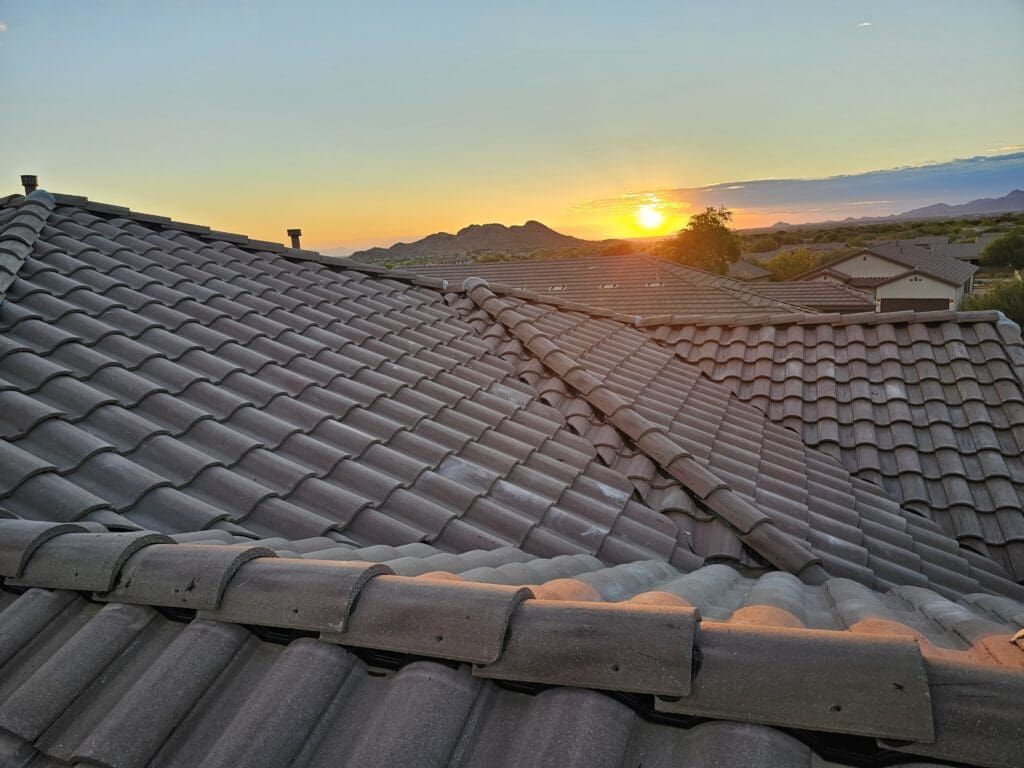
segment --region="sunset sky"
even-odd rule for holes
[[[974,157],[998,158],[1024,149],[1024,1],[729,2],[727,12],[708,2],[363,2],[65,2],[0,0],[0,195],[16,191],[19,173],[38,173],[44,187],[281,242],[287,227],[302,227],[308,247],[362,247],[493,221],[511,224],[534,218],[567,233],[591,238],[663,233],[684,225],[687,211],[704,202],[734,205],[740,226],[899,210],[930,202],[970,199],[976,189],[936,188],[937,199],[841,196],[822,205],[785,187],[752,202],[697,190],[743,186],[744,180],[818,178]],[[1006,178],[1024,180],[1019,157]]]

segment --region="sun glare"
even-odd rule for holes
[[[638,225],[643,229],[648,230],[652,230],[656,229],[662,225],[664,221],[664,215],[653,205],[650,204],[641,206],[637,210],[635,216]]]

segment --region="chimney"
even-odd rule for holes
[[[37,175],[21,175],[21,182],[24,187],[25,193],[27,195],[34,191],[38,188]]]
[[[291,247],[296,249],[300,249],[300,237],[302,233],[301,229],[296,228],[294,229],[288,229],[287,232],[288,235],[291,239]]]

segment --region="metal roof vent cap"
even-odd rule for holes
[[[21,175],[21,182],[24,188],[25,196],[35,191],[38,187],[38,180],[36,175]]]
[[[288,229],[287,232],[288,235],[291,239],[291,247],[295,249],[300,249],[300,238],[302,233],[301,229],[295,228],[293,229]]]

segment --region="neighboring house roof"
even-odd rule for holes
[[[745,281],[758,280],[768,278],[772,275],[770,271],[750,262],[742,260],[739,260],[730,264],[728,270],[728,276]]]
[[[82,761],[127,768],[148,765],[669,765],[689,754],[781,766],[919,762],[923,758],[1011,767],[1024,747],[1017,721],[1024,685],[1024,650],[1014,638],[1024,621],[1023,591],[993,561],[960,546],[926,517],[899,506],[884,489],[860,478],[623,319],[572,310],[538,295],[471,280],[464,287],[316,255],[57,194],[0,308],[0,503],[0,618],[0,759],[17,764]]]
[[[851,286],[818,280],[820,281],[763,283],[753,287],[761,295],[791,304],[804,306],[824,313],[839,312],[858,312],[873,311],[875,304],[871,294],[857,289]]]
[[[1024,355],[1020,329],[998,313],[932,312],[834,316],[814,315],[758,325],[687,325],[652,329],[655,337],[675,350],[681,359],[698,365],[703,373],[768,414],[773,421],[800,430],[807,442],[838,458],[857,476],[883,483],[905,507],[934,518],[967,545],[993,556],[1020,579],[1024,579]]]
[[[748,314],[768,312],[790,312],[800,308],[767,298],[754,291],[754,286],[733,279],[688,268],[642,254],[599,256],[569,259],[447,265],[424,265],[411,268],[418,274],[460,282],[469,277],[481,277],[502,284],[546,294],[557,299],[642,317],[686,311],[701,314]]]
[[[976,266],[948,255],[941,250],[933,250],[917,244],[913,241],[892,241],[874,245],[860,250],[835,262],[820,266],[790,279],[796,281],[815,279],[827,272],[834,272],[842,274],[842,263],[866,254],[872,254],[908,268],[908,271],[917,271],[941,281],[958,287],[966,283],[977,270]]]

